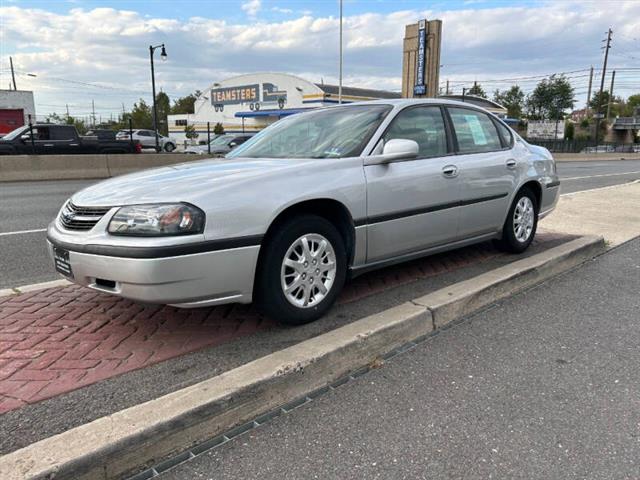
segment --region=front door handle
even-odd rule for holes
[[[442,171],[443,175],[444,176],[448,178],[453,178],[457,177],[458,173],[458,167],[455,165],[448,165],[444,167],[443,167]]]
[[[511,168],[509,169],[515,168],[517,163],[515,159],[508,159],[506,162],[506,163],[507,168]]]

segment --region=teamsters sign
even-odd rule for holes
[[[417,62],[416,69],[416,76],[414,88],[414,95],[424,95],[426,92],[425,78],[426,56],[426,20],[419,20],[418,41]]]
[[[211,90],[211,103],[215,105],[226,105],[255,102],[259,102],[259,84],[253,84],[249,85],[246,85],[234,87],[229,87],[214,89]]]

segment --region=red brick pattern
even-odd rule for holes
[[[274,326],[274,322],[259,315],[252,306],[234,305],[188,310],[164,306],[143,305],[73,285],[0,298],[0,414],[48,398],[130,371],[207,347],[213,346]],[[346,288],[338,302],[347,303],[423,278],[466,266],[499,255],[491,246],[480,245],[416,261],[359,277]]]

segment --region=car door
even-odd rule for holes
[[[134,133],[134,139],[139,141],[143,148],[155,147],[155,137],[151,131],[144,130],[140,130]]]
[[[34,153],[40,155],[45,154],[49,154],[53,153],[54,144],[50,136],[50,128],[47,126],[43,126],[39,125],[32,128],[33,144]]]
[[[397,114],[382,137],[381,142],[397,139],[407,139],[417,141],[419,148],[418,158],[385,164],[365,166],[367,186],[367,262],[375,262],[396,256],[418,251],[451,241],[456,237],[459,214],[458,206],[460,185],[454,159],[450,154],[452,148],[445,126],[444,112],[441,107],[420,105],[406,108]],[[382,151],[382,143],[376,147],[375,152]]]
[[[461,107],[447,107],[454,135],[461,186],[461,206],[459,232],[460,238],[468,238],[500,230],[509,206],[510,193],[514,190],[517,181],[518,163],[512,152],[512,138],[502,140],[495,120],[488,114],[479,110]]]
[[[86,153],[82,151],[82,145],[77,136],[77,132],[74,126],[64,126],[60,125],[50,129],[50,140],[52,140],[48,143],[53,145],[53,147],[49,147],[57,154],[71,154]]]

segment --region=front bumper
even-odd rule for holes
[[[69,263],[74,276],[68,280],[92,289],[147,303],[171,304],[180,307],[198,307],[237,302],[249,304],[252,300],[252,293],[255,272],[260,246],[252,245],[198,253],[154,258],[132,258],[79,252],[69,249]],[[53,261],[53,245],[59,245],[50,235],[47,241],[50,255]],[[59,247],[64,248],[69,245],[65,243]]]

